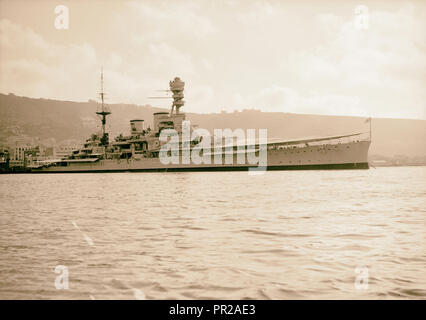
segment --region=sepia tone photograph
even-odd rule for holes
[[[426,300],[426,1],[243,0],[109,0],[0,0],[0,300],[173,300],[165,313],[190,317],[240,315],[250,318],[259,314],[255,300]],[[235,301],[232,304],[216,302],[213,308],[195,301]]]

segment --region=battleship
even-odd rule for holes
[[[262,143],[258,140],[250,143],[240,144],[234,139],[230,144],[212,145],[212,152],[203,154],[204,162],[196,163],[185,161],[175,161],[167,163],[162,161],[161,152],[167,142],[162,139],[162,133],[172,130],[177,133],[179,138],[183,137],[186,120],[185,113],[180,111],[184,104],[184,90],[185,82],[176,76],[169,84],[172,101],[170,112],[157,112],[153,114],[153,126],[144,127],[144,119],[135,119],[130,121],[130,134],[126,136],[120,135],[111,141],[106,128],[107,117],[112,114],[104,102],[103,77],[103,71],[101,77],[101,87],[99,108],[96,112],[101,122],[101,132],[93,135],[85,141],[84,146],[73,151],[70,155],[57,159],[34,161],[27,166],[29,172],[36,173],[122,172],[146,172],[207,171],[250,171],[260,166],[249,160],[250,151],[256,158],[263,151],[266,156],[266,163],[262,166],[266,170],[315,170],[338,169],[368,169],[368,151],[371,141],[371,123],[369,132],[356,133],[334,136],[308,138],[293,140],[267,141]],[[185,141],[180,139],[175,150],[169,149],[165,154],[173,152],[183,159],[185,149],[189,152],[198,150],[203,137],[195,137]],[[194,127],[190,126],[190,131],[194,133]],[[216,161],[222,159],[227,161]],[[221,155],[217,157],[219,151]]]

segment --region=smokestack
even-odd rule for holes
[[[131,135],[139,135],[143,133],[144,127],[144,120],[136,119],[134,120],[130,120]]]
[[[159,124],[161,121],[162,120],[169,118],[169,113],[167,112],[157,112],[153,114],[154,120],[154,132],[157,133],[159,128]]]

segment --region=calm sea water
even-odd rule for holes
[[[296,171],[268,172],[263,176],[250,176],[244,172],[208,173],[148,173],[0,175],[0,299],[304,299],[347,299],[426,298],[426,167],[401,167],[351,171]],[[64,273],[54,273],[59,264],[68,269],[69,289],[55,289],[55,279]]]

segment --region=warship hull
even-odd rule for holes
[[[370,145],[370,141],[356,141],[354,142],[316,145],[293,148],[271,149],[267,149],[267,163],[266,170],[270,171],[275,170],[327,170],[350,169],[368,169],[368,150]],[[237,164],[237,155],[234,155],[233,164],[215,164],[212,157],[211,163],[193,164],[163,164],[159,158],[148,158],[110,159],[95,159],[96,161],[87,161],[71,162],[63,161],[49,166],[31,169],[30,173],[70,173],[133,172],[170,172],[193,171],[246,171],[250,168],[258,168],[258,165],[242,164]]]

